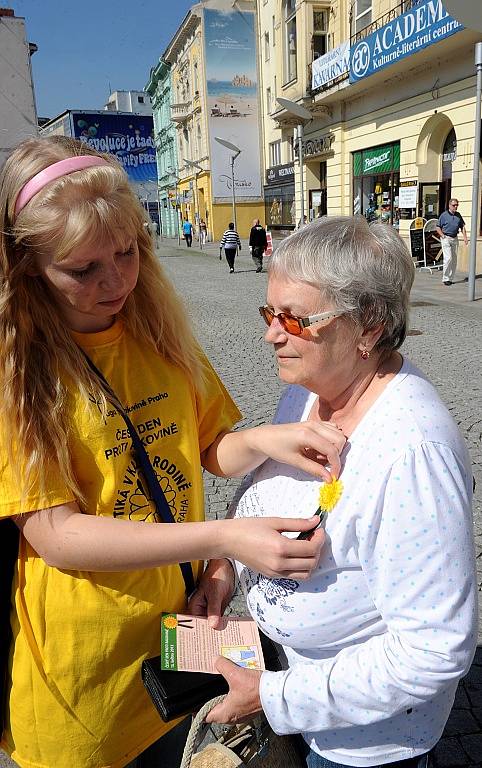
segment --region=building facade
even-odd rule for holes
[[[154,137],[156,148],[158,183],[158,192],[161,221],[161,231],[163,236],[173,238],[179,235],[181,221],[180,217],[181,213],[177,174],[178,164],[176,132],[175,123],[171,121],[171,69],[169,64],[160,59],[158,65],[151,70],[149,81],[145,88],[150,97],[153,111],[154,131]]]
[[[446,207],[450,197],[457,197],[469,232],[471,228],[473,149],[475,130],[475,87],[474,44],[481,36],[465,29],[449,15],[440,0],[334,0],[330,3],[319,0],[258,0],[260,40],[271,34],[269,60],[262,56],[265,172],[273,174],[289,161],[289,147],[298,118],[277,104],[276,98],[281,96],[307,108],[312,120],[303,121],[303,167],[304,206],[309,218],[327,214],[360,214],[396,227],[410,245],[415,218],[434,220]],[[296,156],[294,166],[296,222],[300,215],[301,171]],[[462,244],[459,253],[460,269],[467,269],[469,251]],[[271,210],[270,185],[265,186],[265,210]],[[478,239],[478,265],[482,266],[482,240]],[[272,148],[279,141],[280,153]]]
[[[37,50],[37,46],[26,41],[24,18],[16,17],[12,9],[0,8],[0,47],[1,55],[0,78],[0,168],[14,146],[23,139],[36,136],[38,132],[36,107],[31,68],[31,57]]]
[[[255,3],[242,0],[233,8],[232,0],[218,0],[215,9],[204,7],[203,2],[194,5],[184,19],[161,57],[159,66],[153,69],[147,90],[155,95],[153,105],[157,154],[163,181],[161,194],[179,203],[181,220],[187,218],[194,224],[195,236],[199,236],[199,221],[205,220],[209,239],[219,240],[229,221],[233,220],[233,193],[230,161],[233,153],[215,139],[225,140],[242,150],[234,166],[235,219],[241,236],[247,237],[253,218],[263,218],[264,210],[260,181],[261,173],[260,145],[261,133],[258,115],[256,55]],[[173,124],[176,150],[169,150]],[[174,165],[176,172],[169,177],[165,172]],[[169,81],[171,90],[170,96],[165,90]],[[170,79],[163,68],[170,68]]]
[[[149,94],[143,91],[138,91],[116,90],[110,94],[108,99],[104,106],[104,110],[116,112],[127,112],[144,115],[152,115],[152,109]]]

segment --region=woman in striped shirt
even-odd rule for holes
[[[222,249],[224,246],[226,259],[229,267],[230,273],[234,273],[234,263],[237,249],[241,250],[241,244],[239,236],[234,227],[234,223],[230,222],[227,229],[224,233],[220,242],[220,260],[222,257]]]

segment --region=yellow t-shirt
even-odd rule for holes
[[[141,682],[141,661],[160,653],[159,615],[163,611],[181,611],[185,605],[185,588],[179,565],[117,573],[67,571],[48,566],[21,536],[18,572],[14,586],[16,611],[12,618],[14,642],[12,649],[10,716],[1,745],[20,766],[42,768],[93,768],[122,766],[171,727],[162,722]],[[138,346],[118,321],[110,330],[94,334],[75,334],[76,340],[102,372],[126,408],[143,441],[177,523],[203,520],[203,490],[200,454],[222,430],[230,429],[241,415],[213,370],[209,367],[205,395],[196,394],[186,376],[151,350]],[[87,405],[73,394],[72,417],[74,431],[70,447],[76,475],[87,499],[86,511],[91,514],[155,523],[155,511],[139,480],[130,450],[130,440],[123,418],[111,408],[105,422],[94,402]],[[73,500],[59,476],[51,474],[47,496],[34,488],[21,508],[20,492],[0,457],[0,517],[40,509]],[[193,566],[195,579],[203,565],[197,561]]]

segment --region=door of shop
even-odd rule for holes
[[[443,211],[446,210],[448,203],[448,197],[450,194],[450,184],[449,179],[441,182],[420,183],[419,206],[418,215],[428,220],[438,218]]]

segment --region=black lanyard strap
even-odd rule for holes
[[[148,487],[150,496],[155,505],[157,513],[164,523],[177,523],[168,504],[146,450],[135,427],[104,376],[87,355],[83,353],[90,368],[99,378],[103,382],[105,390],[111,403],[122,417],[131,438],[133,450],[138,464]],[[195,589],[195,585],[191,563],[186,561],[179,563],[184,580],[187,596],[191,595]]]

